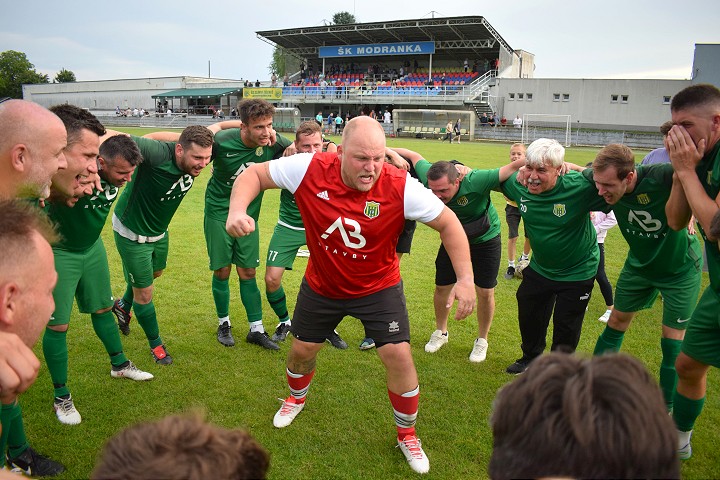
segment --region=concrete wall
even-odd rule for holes
[[[693,77],[692,84],[707,83],[720,87],[720,44],[696,44],[695,49],[693,67]]]
[[[23,85],[23,98],[47,107],[58,104],[68,103],[92,110],[103,110],[114,111],[117,106],[123,109],[128,108],[143,108],[149,111],[154,111],[156,107],[155,101],[151,96],[176,89],[212,87],[241,86],[241,82],[199,77],[170,77],[90,81],[50,84]]]
[[[690,85],[690,80],[566,79],[498,78],[490,93],[503,100],[497,103],[503,107],[499,114],[504,115],[509,119],[528,113],[556,114],[571,115],[574,127],[593,128],[631,129],[654,131],[661,124],[670,118],[669,101],[674,94]]]

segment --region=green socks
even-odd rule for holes
[[[147,304],[138,304],[137,302],[133,302],[133,308],[138,322],[145,332],[147,338],[151,349],[156,347],[162,344],[159,334],[159,326],[157,320],[155,307],[152,301]]]
[[[661,389],[669,412],[673,410],[673,398],[677,383],[677,373],[675,367],[675,362],[680,351],[682,341],[666,338],[661,338],[662,361],[660,366],[659,383]]]
[[[705,400],[705,397],[697,400],[693,400],[686,397],[675,391],[674,401],[673,418],[679,431],[686,432],[691,431],[693,428],[696,420],[702,411]]]
[[[99,314],[95,313],[91,314],[92,325],[96,334],[103,344],[110,358],[112,366],[119,366],[129,361],[123,352],[123,347],[121,342],[118,328],[114,316],[111,311]]]
[[[266,290],[266,295],[269,303],[275,313],[278,317],[280,322],[286,322],[289,320],[289,316],[287,308],[286,296],[284,290],[281,285],[277,291],[271,292]]]
[[[248,322],[250,323],[262,320],[262,306],[261,295],[255,279],[240,280],[240,292],[241,300],[246,310]]]
[[[5,451],[5,445],[7,445],[10,457],[17,457],[29,447],[25,433],[22,417],[22,410],[18,402],[11,405],[2,405],[2,438],[5,443],[2,445],[2,449],[3,456]]]
[[[218,318],[228,317],[229,315],[230,292],[229,285],[229,278],[224,280],[219,279],[213,274],[212,281],[212,293],[216,308]]]
[[[134,295],[132,287],[129,283],[128,285],[127,283],[126,290],[121,299],[122,305],[128,312],[133,304],[134,299]]]
[[[70,394],[70,392],[66,385],[68,374],[68,350],[66,337],[67,331],[61,332],[46,328],[43,338],[43,352],[54,387],[54,396],[57,397]]]
[[[625,332],[614,329],[607,325],[604,330],[598,338],[593,355],[600,355],[607,352],[618,352],[621,347],[624,335]]]

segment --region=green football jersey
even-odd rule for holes
[[[177,166],[175,156],[175,142],[164,142],[135,136],[131,136],[138,146],[144,159],[138,166],[133,174],[132,181],[128,183],[119,199],[114,213],[123,224],[135,234],[147,236],[159,236],[165,232],[174,214],[185,196],[194,183],[194,177],[184,172]]]
[[[548,279],[558,281],[584,281],[596,276],[599,262],[599,251],[596,234],[589,215],[590,211],[609,211],[608,205],[598,194],[593,183],[577,172],[570,172],[558,178],[555,187],[551,190],[538,194],[532,194],[516,180],[517,173],[513,174],[501,187],[504,195],[517,203],[533,252],[529,265],[537,272]]]
[[[286,225],[298,228],[305,228],[293,194],[282,188],[280,196],[280,202],[278,223],[279,221]]]
[[[720,142],[718,142],[710,152],[706,153],[698,165],[696,169],[699,179],[707,194],[714,200],[717,198],[720,191]],[[706,243],[707,261],[711,287],[716,293],[720,295],[720,245],[719,241],[712,242],[708,241],[707,237],[701,226],[700,231]]]
[[[467,224],[477,220],[487,213],[490,227],[486,233],[468,241],[473,244],[482,243],[495,237],[500,234],[500,221],[496,210],[490,199],[491,190],[500,186],[499,175],[499,168],[491,170],[474,170],[465,176],[461,182],[457,193],[446,205],[455,213],[462,224]],[[432,164],[424,159],[416,162],[415,169],[418,179],[428,188],[427,172]]]
[[[54,203],[48,202],[45,209],[49,217],[54,222],[61,237],[60,241],[53,245],[53,248],[74,252],[82,252],[93,246],[99,237],[104,226],[112,205],[117,198],[119,189],[101,179],[102,191],[95,191],[92,196],[84,196],[78,200],[74,207],[68,207],[64,202]]]
[[[293,142],[279,135],[277,137],[277,141],[273,146],[255,147],[247,147],[242,141],[239,128],[219,131],[215,136],[212,155],[212,174],[207,186],[205,197],[205,215],[211,218],[223,221],[227,218],[231,193],[234,181],[240,174],[252,164],[265,162],[271,160]],[[247,213],[257,221],[263,196],[262,191],[248,206]]]
[[[650,277],[659,277],[678,274],[693,268],[702,255],[700,244],[696,237],[688,234],[687,227],[680,231],[674,231],[668,226],[665,207],[671,191],[673,171],[672,164],[637,165],[637,182],[633,192],[625,195],[612,207],[620,229],[629,246],[626,264]],[[593,169],[586,169],[583,173],[589,180],[593,181]]]

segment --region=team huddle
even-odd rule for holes
[[[510,163],[492,170],[471,169],[455,162],[429,162],[417,151],[387,147],[382,125],[367,116],[347,121],[339,145],[324,141],[316,122],[303,122],[291,142],[272,129],[274,106],[262,100],[242,100],[238,106],[239,120],[186,128],[182,133],[160,132],[139,137],[108,130],[88,111],[65,104],[45,110],[20,100],[0,105],[0,126],[4,129],[20,118],[40,118],[50,166],[0,191],[0,221],[10,224],[11,212],[30,226],[1,240],[0,249],[10,251],[18,237],[51,246],[57,280],[47,271],[54,307],[33,311],[41,326],[22,336],[0,321],[0,344],[26,352],[28,371],[37,370],[22,344],[30,348],[42,333],[43,352],[54,388],[53,406],[59,422],[72,425],[83,421],[69,389],[67,333],[74,299],[80,312],[91,316],[92,326],[109,356],[112,377],[146,382],[154,376],[140,369],[124,354],[121,338],[137,325],[143,330],[154,362],[168,366],[174,360],[162,338],[154,301],[154,280],[164,272],[170,250],[168,225],[200,172],[213,162],[205,196],[204,231],[212,278],[211,289],[218,320],[217,341],[228,348],[235,345],[230,316],[230,276],[234,264],[249,325],[245,342],[275,351],[289,334],[293,338],[285,365],[289,393],[272,420],[276,428],[287,428],[304,408],[320,350],[326,342],[337,348],[348,348],[335,329],[346,315],[360,319],[365,331],[364,345],[373,345],[386,370],[387,390],[397,431],[397,443],[413,472],[426,473],[431,467],[415,428],[421,391],[409,344],[410,326],[398,261],[412,236],[408,221],[421,221],[440,233],[433,298],[436,327],[424,349],[432,354],[449,342],[448,317],[457,300],[456,318],[466,318],[477,307],[478,335],[470,349],[470,362],[486,360],[501,256],[500,219],[489,194],[500,191],[517,209],[533,252],[516,293],[521,349],[518,359],[505,370],[523,380],[538,375],[551,318],[553,323],[551,350],[572,353],[578,346],[586,310],[600,263],[600,251],[590,212],[613,212],[630,250],[617,282],[615,303],[593,353],[618,352],[635,312],[651,307],[660,293],[663,300],[660,385],[666,408],[657,424],[667,426],[669,411],[679,432],[668,466],[650,465],[646,471],[615,470],[606,476],[677,476],[672,459],[691,457],[690,436],[705,399],[705,379],[710,366],[720,367],[720,90],[708,85],[694,85],[676,94],[671,103],[673,125],[664,143],[672,163],[636,166],[632,150],[616,143],[602,148],[589,168],[564,162],[565,150],[556,140],[538,139],[526,148],[514,145]],[[2,434],[0,446],[11,468],[42,476],[61,473],[62,465],[33,451],[25,436],[18,396],[35,378],[7,360],[8,354],[0,355],[0,370],[10,369],[18,380],[0,384]],[[266,254],[265,295],[279,321],[272,336],[263,328],[262,295],[255,276],[261,252],[257,227],[264,190],[281,188],[279,218]],[[113,299],[106,251],[100,234],[116,200],[111,222],[116,247],[121,258],[126,287],[121,298]],[[281,278],[305,244],[310,256],[293,312],[289,312]],[[706,245],[710,285],[698,300],[703,259],[700,242],[686,228],[693,214]],[[542,458],[520,470],[503,469],[496,456],[490,464],[508,478],[537,475]],[[48,221],[8,198],[29,197],[41,199]],[[2,259],[0,292],[14,281],[11,257]],[[498,413],[492,425],[499,445],[504,416]],[[0,160],[14,150],[0,140]],[[550,472],[581,477],[586,471]],[[509,402],[510,387],[497,397]],[[515,272],[514,253],[507,273]]]

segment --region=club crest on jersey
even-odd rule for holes
[[[372,201],[367,201],[365,205],[364,212],[365,216],[371,219],[378,217],[380,212],[380,203]]]
[[[636,198],[638,202],[639,203],[643,205],[648,205],[646,204],[650,203],[650,199],[648,195],[644,193],[643,194],[639,194]]]
[[[261,157],[263,155],[263,151],[264,151],[262,146],[258,146],[255,152],[256,156]]]
[[[565,204],[554,204],[553,209],[553,214],[558,217],[563,217],[566,213],[566,209]]]
[[[457,200],[457,204],[460,206],[465,206],[468,204],[468,200],[466,196],[462,196]]]

